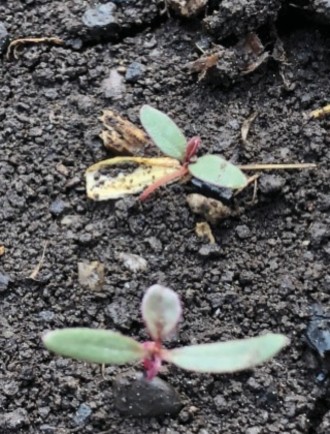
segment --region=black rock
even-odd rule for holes
[[[141,63],[137,62],[132,62],[128,67],[126,73],[125,78],[128,83],[136,83],[143,75],[145,69],[143,65]]]
[[[200,193],[208,197],[212,197],[212,198],[221,200],[224,204],[229,204],[233,198],[234,193],[232,189],[221,187],[207,183],[196,178],[192,178],[191,183],[198,188]]]
[[[115,405],[119,412],[123,414],[138,417],[154,417],[166,414],[177,415],[182,407],[180,397],[173,387],[164,381],[157,377],[150,381],[146,380],[142,373],[126,372],[116,376],[113,384]]]

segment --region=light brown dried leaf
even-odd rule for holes
[[[137,155],[141,155],[145,154],[145,151],[148,146],[152,147],[150,140],[145,132],[129,121],[123,118],[117,113],[111,110],[105,110],[100,118],[105,128],[100,135],[105,147],[116,154]]]

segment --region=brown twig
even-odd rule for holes
[[[64,41],[61,39],[57,37],[43,37],[39,38],[29,37],[27,38],[20,38],[15,40],[10,43],[7,50],[6,57],[8,60],[11,58],[11,54],[16,60],[17,58],[17,50],[20,46],[28,44],[32,44],[47,43],[57,45],[64,45]]]

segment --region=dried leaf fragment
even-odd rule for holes
[[[202,10],[206,5],[208,1],[209,0],[166,0],[167,7],[168,7],[172,9],[181,15],[185,17],[191,17],[197,14],[202,11]]]
[[[122,263],[125,268],[134,273],[139,272],[145,271],[147,268],[148,264],[146,260],[142,257],[138,255],[126,252],[122,252],[117,255],[117,259]]]
[[[245,146],[249,145],[249,140],[248,142],[247,137],[248,135],[252,124],[258,115],[258,111],[254,112],[246,119],[244,121],[241,128],[241,137],[242,141]]]
[[[210,244],[215,244],[215,239],[212,232],[210,225],[206,222],[199,222],[196,224],[195,231],[196,235],[200,238],[204,239],[208,239]]]
[[[199,81],[203,79],[207,73],[209,69],[210,69],[216,66],[219,59],[220,59],[222,53],[223,52],[220,51],[206,55],[204,55],[198,59],[193,62],[188,63],[187,66],[191,71],[192,72],[198,72],[198,79]]]
[[[100,290],[104,283],[104,264],[97,261],[90,262],[78,262],[78,278],[80,286],[86,287],[92,290]]]
[[[206,197],[200,194],[194,193],[187,196],[187,201],[190,208],[193,213],[203,216],[210,224],[215,224],[224,219],[236,213],[220,201],[215,199]]]
[[[117,199],[125,196],[139,193],[151,184],[160,179],[177,171],[181,166],[177,160],[167,157],[157,158],[129,157],[116,157],[114,158],[102,161],[93,165],[86,170],[86,188],[88,198],[98,201],[113,199]]]
[[[310,118],[318,119],[321,118],[321,119],[326,116],[330,114],[330,104],[327,105],[321,108],[314,110],[309,114]]]
[[[0,257],[4,255],[5,253],[5,246],[4,245],[0,245]]]
[[[123,118],[117,113],[111,110],[105,110],[100,118],[105,128],[100,135],[105,147],[111,151],[118,154],[134,155],[145,154],[145,150],[148,146],[152,146],[150,140],[145,132],[129,121]]]
[[[17,50],[20,46],[28,44],[36,44],[45,43],[57,45],[64,45],[64,41],[61,39],[57,37],[44,37],[38,38],[32,37],[29,37],[25,38],[21,38],[14,40],[9,44],[6,56],[9,60],[12,54],[15,59],[17,59]]]

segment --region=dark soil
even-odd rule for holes
[[[3,0],[0,6],[0,18],[12,39],[24,36],[56,36],[65,39],[66,46],[38,44],[21,47],[15,59],[2,56],[0,72],[0,245],[5,245],[5,254],[0,257],[1,360],[0,433],[126,433],[326,434],[328,424],[321,421],[330,408],[327,380],[317,382],[319,367],[303,340],[310,305],[316,301],[326,306],[330,301],[329,186],[329,118],[307,122],[304,115],[330,101],[330,41],[327,28],[308,22],[296,9],[282,10],[277,26],[288,60],[285,66],[271,61],[226,89],[199,82],[184,67],[198,56],[195,44],[203,38],[199,18],[192,22],[161,14],[155,0],[117,2],[119,19],[113,33],[88,31],[82,27],[81,16],[88,6],[87,1]],[[277,195],[259,193],[255,205],[249,205],[252,188],[237,200],[246,212],[212,228],[220,249],[217,256],[203,257],[203,242],[194,235],[195,223],[202,220],[191,213],[186,203],[186,194],[197,190],[192,185],[173,185],[161,190],[143,205],[127,200],[94,204],[85,198],[84,169],[108,155],[97,136],[101,128],[98,118],[103,108],[112,107],[136,123],[140,106],[147,102],[170,114],[190,137],[198,132],[203,140],[202,152],[217,152],[242,164],[257,162],[316,162],[318,169],[277,173],[286,181]],[[184,304],[184,319],[177,337],[167,345],[174,346],[252,336],[268,331],[281,332],[290,337],[292,344],[274,360],[250,372],[234,375],[203,375],[185,372],[168,365],[159,376],[173,385],[183,398],[184,406],[178,416],[137,420],[119,415],[114,406],[112,380],[122,369],[107,366],[104,379],[98,367],[52,356],[43,347],[40,339],[45,330],[66,326],[88,326],[119,330],[142,341],[147,338],[138,309],[145,288],[159,281],[178,291]],[[144,65],[137,80],[125,83],[126,89],[119,100],[106,99],[102,85],[112,68],[127,67],[134,61]],[[96,293],[78,284],[77,262],[94,259],[106,264],[105,286]],[[148,270],[139,274],[128,272],[116,258],[119,252],[137,253],[148,261]],[[240,125],[255,110],[260,113],[252,126],[247,147],[240,143]],[[46,256],[36,280],[28,278],[40,259],[46,241]],[[79,409],[91,414],[84,420],[75,415]],[[267,37],[271,30],[263,22],[262,34]]]

